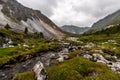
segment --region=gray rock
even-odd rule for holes
[[[78,40],[78,38],[74,37],[68,37],[67,40],[73,41],[77,42]]]
[[[110,55],[105,55],[105,59],[110,60],[111,60],[112,56]]]
[[[93,54],[93,60],[96,62],[104,63],[105,64],[109,67],[110,67],[112,71],[120,73],[120,63],[118,59],[116,62],[111,62],[103,57],[102,55],[98,54]],[[107,56],[110,58],[111,58],[111,56]],[[117,58],[116,57],[116,59],[117,59]]]
[[[96,46],[94,43],[90,42],[91,43],[87,43],[87,45],[83,46],[87,48],[92,48]]]
[[[62,54],[64,55],[59,55],[59,58],[57,60],[58,62],[62,62],[70,57],[67,56],[69,55],[66,55]]]
[[[101,50],[94,50],[94,52],[103,54],[104,52]]]
[[[78,56],[83,56],[89,54],[89,52],[87,51],[83,52],[80,53],[76,55]]]
[[[110,54],[108,55],[114,56],[115,54],[111,51],[105,49],[101,50],[105,53]]]
[[[39,60],[33,68],[33,70],[35,74],[36,80],[47,80],[47,75],[43,64],[42,64]]]
[[[111,70],[115,72],[119,72],[120,74],[120,62],[113,62],[112,65],[108,65],[111,69]]]
[[[109,61],[105,59],[102,55],[98,54],[93,54],[93,60],[97,62],[100,62],[105,64],[109,64]]]
[[[84,54],[86,55],[82,56],[90,60],[92,59],[92,56],[88,54]]]
[[[65,48],[61,51],[64,53],[68,53],[69,52],[68,48]]]

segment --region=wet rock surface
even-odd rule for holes
[[[0,69],[0,80],[11,80],[15,74],[20,73],[27,71],[31,71],[32,69],[36,64],[36,63],[40,61],[42,63],[43,63],[44,66],[51,66],[51,63],[58,62],[60,61],[56,58],[57,59],[54,59],[52,58],[58,56],[59,60],[60,58],[64,59],[61,61],[63,61],[68,58],[67,54],[66,56],[65,53],[69,53],[68,47],[70,47],[70,44],[63,44],[63,49],[59,52],[51,52],[41,53],[37,53],[38,55],[31,59],[28,58],[26,61],[19,63],[7,65],[4,65],[6,66],[2,69]],[[29,58],[29,55],[28,56]]]
[[[44,67],[43,63],[42,63],[39,61],[38,61],[33,68],[33,72],[34,70],[36,80],[47,80],[47,74]]]
[[[50,58],[53,57],[49,55],[53,54],[57,54],[53,52],[49,52],[47,53],[46,53],[42,55],[31,59],[21,63],[17,63],[12,65],[8,65],[7,64],[8,68],[0,69],[0,80],[11,80],[16,73],[21,73],[27,71],[31,71],[34,66],[35,66],[38,61],[42,61],[40,62],[44,63],[45,66],[49,65]]]

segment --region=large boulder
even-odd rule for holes
[[[38,61],[33,68],[33,70],[35,74],[36,80],[47,80],[47,74],[45,70],[44,65],[39,61]]]

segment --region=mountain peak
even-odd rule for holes
[[[21,31],[22,29],[22,32],[25,28],[26,27],[28,28],[30,32],[43,32],[43,34],[47,37],[51,37],[51,38],[55,37],[59,37],[63,36],[64,33],[61,31],[62,30],[58,28],[57,25],[56,25],[48,18],[44,15],[38,10],[34,10],[30,8],[26,7],[19,3],[15,0],[1,0],[0,3],[2,6],[2,10],[1,8],[0,14],[2,15],[0,19],[0,27],[2,27],[6,25],[7,24],[8,24],[14,29],[20,30]],[[4,20],[4,24],[3,22]]]

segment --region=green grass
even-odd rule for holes
[[[2,38],[0,38],[0,42],[3,42],[1,43],[5,42],[5,39],[4,38],[8,38],[12,40],[14,43],[14,44],[23,43],[25,38],[24,39],[24,34],[21,32],[16,31],[12,30],[2,29],[0,29],[0,35]]]
[[[31,56],[30,58],[34,57],[36,54],[40,54],[41,52],[54,51],[58,51],[59,50],[61,46],[60,45],[56,43],[50,42],[47,43],[46,41],[37,41],[36,39],[37,45],[36,43],[32,44],[31,45],[32,42],[33,41],[29,41],[31,42],[29,45],[31,46],[27,47],[22,47],[24,46],[19,47],[17,46],[13,48],[1,48],[0,51],[1,51],[0,54],[0,67],[1,67],[6,64],[10,64],[23,61],[27,58],[24,58],[28,55],[32,55]],[[34,40],[33,42],[35,42]],[[33,46],[35,47],[32,47]]]
[[[35,80],[34,73],[29,71],[28,72],[20,73],[16,74],[13,79],[14,80]]]
[[[68,54],[69,58],[70,59],[71,59],[77,56],[77,54],[81,53],[83,51],[79,50],[76,50]]]
[[[4,66],[5,64],[9,64],[19,62],[24,61],[26,56],[29,55],[33,56],[31,57],[30,58],[34,57],[38,52],[38,54],[42,52],[53,51],[58,51],[60,49],[60,45],[55,42],[55,41],[47,39],[40,38],[41,35],[37,34],[37,37],[36,34],[32,33],[34,34],[28,32],[26,35],[24,32],[15,31],[11,29],[9,30],[3,28],[1,29],[0,30],[0,44],[3,45],[1,44],[6,43],[8,42],[4,40],[7,38],[8,38],[12,40],[13,41],[13,45],[16,47],[10,48],[0,48],[0,67]],[[23,47],[24,43],[28,45],[30,47],[24,47],[24,45]],[[22,45],[19,48],[18,44]],[[19,60],[17,59],[20,58]]]
[[[0,57],[2,57],[6,55],[10,55],[10,53],[14,53],[12,52],[17,51],[12,48],[0,48]]]
[[[85,42],[83,43],[91,42],[97,45],[96,48],[101,49],[105,49],[111,51],[112,52],[119,57],[120,57],[120,33],[115,33],[117,34],[111,34],[108,36],[105,34],[100,34],[96,35],[94,34],[82,36],[79,36],[79,40]],[[108,40],[114,40],[118,43],[117,44],[109,43],[105,43],[103,42],[108,42]],[[100,46],[102,46],[98,48],[98,45]],[[103,45],[103,43],[104,43],[104,44]],[[117,49],[114,49],[115,48]]]
[[[79,36],[79,40],[86,42],[103,42],[113,39],[111,40],[115,40],[120,41],[120,33],[115,33],[117,34],[111,34],[108,36],[104,34],[101,34],[97,35],[93,34],[81,36]]]
[[[95,34],[83,35],[77,36],[78,40],[78,41],[82,41],[83,43],[71,41],[67,40],[67,37],[63,39],[63,41],[76,45],[80,45],[84,46],[91,42],[95,44],[97,46],[90,48],[92,49],[86,49],[82,51],[89,51],[90,54],[96,53],[95,50],[100,50],[105,49],[109,51],[113,52],[113,54],[120,58],[120,33],[115,33],[117,34],[110,34],[109,36],[105,34]],[[116,44],[110,43],[107,41],[109,40],[114,40],[118,43]],[[107,42],[108,42],[108,43],[104,43]],[[72,55],[74,54],[69,54]]]
[[[79,57],[75,57],[77,58],[74,58],[70,60],[68,60],[58,65],[47,68],[48,75],[49,79],[47,80],[118,80],[120,79],[120,75],[112,72],[113,71],[110,71],[108,67],[102,64],[93,62],[90,61],[85,59],[86,58]]]

